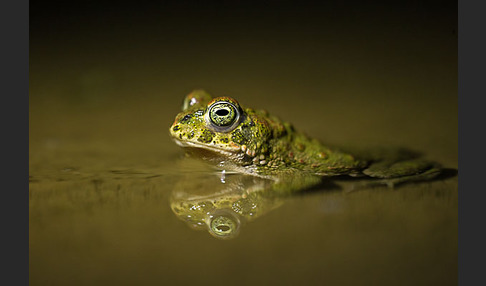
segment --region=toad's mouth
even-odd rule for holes
[[[175,143],[183,148],[190,153],[203,153],[207,155],[216,153],[216,154],[220,156],[222,155],[227,157],[231,157],[235,156],[240,152],[240,148],[234,147],[236,148],[230,149],[224,149],[220,147],[197,143],[195,142],[181,141],[175,138],[174,139]]]

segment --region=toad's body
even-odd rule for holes
[[[343,152],[335,148],[331,148],[295,130],[292,125],[273,116],[264,111],[241,107],[237,101],[229,97],[218,97],[214,98],[204,91],[196,90],[185,97],[182,111],[177,115],[173,124],[170,129],[170,133],[176,143],[185,148],[189,153],[214,162],[225,169],[247,174],[281,181],[288,177],[327,176],[345,175],[373,177],[397,182],[439,174],[439,169],[433,163],[416,158],[412,153],[402,150],[363,153],[359,155]]]

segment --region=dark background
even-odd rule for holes
[[[444,56],[457,48],[457,1],[332,1],[318,4],[296,1],[203,1],[118,2],[112,1],[30,1],[30,60],[31,75],[47,69],[65,75],[77,69],[106,64],[114,66],[122,83],[133,82],[132,70],[140,66],[146,75],[140,85],[162,80],[175,84],[198,87],[199,83],[191,78],[202,75],[228,77],[235,83],[252,84],[256,82],[274,85],[282,81],[294,81],[296,85],[302,80],[320,78],[339,85],[346,85],[352,83],[347,79],[365,74],[374,74],[378,77],[396,73],[397,77],[411,76],[399,68],[411,61],[433,61],[436,68],[441,69],[440,64],[445,61]],[[409,70],[408,73],[423,72],[421,76],[433,81],[444,80],[433,76],[434,70]],[[39,82],[36,77],[31,77],[31,85],[35,88]],[[320,75],[314,72],[317,66],[324,67],[319,69]],[[221,86],[203,86],[210,89]],[[296,91],[303,89],[298,85]]]

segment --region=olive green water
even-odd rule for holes
[[[457,168],[457,37],[448,23],[430,23],[419,26],[370,25],[366,27],[331,25],[332,29],[305,29],[313,23],[301,24],[300,29],[267,24],[267,29],[247,29],[236,25],[229,36],[222,27],[209,32],[183,26],[180,33],[171,32],[168,25],[112,30],[81,30],[73,36],[67,33],[49,37],[33,37],[31,41],[29,145],[29,213],[30,285],[170,285],[174,284],[295,285],[457,285],[457,260],[458,200],[457,177],[409,185],[393,190],[381,186],[348,193],[323,186],[315,191],[287,199],[262,215],[242,225],[238,236],[230,240],[218,240],[204,231],[192,229],[171,210],[170,201],[181,182],[202,181],[204,187],[184,188],[186,193],[209,193],[221,185],[218,179],[206,183],[203,178],[214,175],[211,170],[186,164],[181,150],[169,138],[168,129],[179,110],[184,96],[195,88],[204,88],[216,95],[232,95],[243,105],[266,110],[293,123],[295,127],[325,142],[361,146],[405,146],[419,151],[448,168]]]

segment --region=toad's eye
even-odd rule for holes
[[[211,127],[215,130],[219,132],[230,132],[235,128],[238,123],[240,116],[240,110],[233,103],[226,101],[217,101],[209,106],[207,113],[207,118]]]

